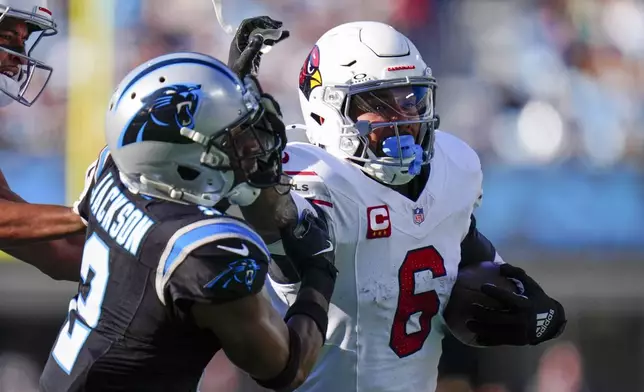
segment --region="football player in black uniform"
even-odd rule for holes
[[[60,332],[40,380],[41,391],[194,391],[204,367],[219,349],[260,384],[271,389],[292,390],[305,380],[323,343],[327,324],[327,312],[337,273],[328,230],[305,201],[285,193],[302,219],[280,226],[285,252],[297,263],[303,282],[297,298],[283,320],[261,292],[271,254],[261,237],[242,221],[222,214],[211,207],[224,200],[241,206],[253,203],[262,188],[275,186],[281,179],[281,153],[285,143],[284,126],[278,116],[274,100],[261,92],[254,78],[239,78],[217,59],[195,53],[175,53],[150,60],[130,73],[121,83],[110,102],[106,122],[107,147],[89,172],[89,186],[76,208],[88,225],[78,294],[70,302],[68,317]]]
[[[0,169],[0,249],[34,266],[54,278],[72,280],[77,279],[82,249],[84,226],[72,209],[65,206],[29,204],[11,190]],[[52,67],[33,57],[32,51],[42,40],[57,34],[57,27],[46,0],[0,0],[0,107],[4,107],[14,102],[18,102],[26,106],[31,106],[41,94],[52,72]],[[63,240],[57,238],[79,233],[81,233]]]

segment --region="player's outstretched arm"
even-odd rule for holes
[[[334,266],[334,250],[329,245],[329,234],[324,222],[309,212],[304,212],[302,221],[282,229],[283,246],[300,264],[302,284],[296,300],[282,319],[261,291],[263,287],[269,261],[269,252],[255,233],[247,235],[247,240],[231,239],[199,248],[186,258],[174,272],[169,268],[171,277],[161,279],[156,286],[166,288],[160,298],[171,298],[177,307],[189,311],[198,326],[212,330],[221,342],[225,352],[233,363],[248,373],[263,387],[280,390],[292,390],[303,383],[313,367],[324,341],[328,322],[328,304],[333,291],[337,271]],[[235,223],[242,231],[250,232],[243,223]]]
[[[73,212],[71,208],[62,206],[29,204],[25,202],[12,202],[0,199],[0,248],[8,254],[33,266],[52,278],[58,280],[78,281],[86,228],[79,216]]]
[[[302,315],[293,316],[286,324],[261,292],[235,301],[218,305],[196,304],[192,306],[192,314],[199,326],[209,328],[217,335],[228,358],[238,367],[249,374],[261,385],[271,389],[292,390],[303,383],[311,370],[323,341],[322,336],[315,322],[309,317]]]
[[[35,267],[48,276],[56,280],[60,280],[77,282],[80,278],[80,269],[85,239],[85,234],[75,234],[62,239],[52,240],[44,242],[32,243],[26,245],[6,248],[2,250],[10,255]]]
[[[78,281],[84,240],[85,225],[82,220],[71,208],[62,206],[30,204],[13,192],[9,187],[4,177],[0,171],[0,249],[13,256],[34,266],[54,279]]]
[[[84,232],[86,227],[78,215],[73,212],[71,208],[62,206],[33,204],[4,200],[0,200],[0,248],[13,247],[32,242],[50,240]]]
[[[260,16],[244,19],[240,24],[230,45],[229,52],[228,67],[241,78],[251,75],[257,76],[262,56],[261,50],[263,46],[272,46],[284,40],[290,36],[290,32],[282,28],[283,23],[266,16]],[[241,210],[245,220],[251,223],[267,244],[272,244],[280,240],[280,228],[297,222],[299,216],[296,195],[287,192],[291,186],[285,182],[286,192],[277,192],[275,187],[262,189],[260,195],[256,201],[248,206],[242,206]],[[275,129],[281,129],[282,137],[286,139],[285,130],[279,105],[272,96],[266,94],[262,91],[263,102],[267,108],[266,113]],[[256,82],[257,87],[261,90],[260,83]]]
[[[20,245],[28,242],[48,240],[84,232],[85,226],[79,216],[68,207],[53,205],[29,204],[23,199],[11,190],[3,174],[0,171],[0,249],[10,246]]]

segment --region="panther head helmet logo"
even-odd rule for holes
[[[180,129],[184,127],[194,129],[194,118],[198,111],[201,100],[201,85],[191,84],[176,84],[162,87],[141,99],[142,107],[133,117],[123,131],[118,144],[121,147],[143,141],[157,141],[181,144],[191,144],[192,140],[180,134]]]

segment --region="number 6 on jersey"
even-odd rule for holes
[[[391,329],[390,342],[390,347],[398,357],[402,358],[410,355],[420,350],[431,331],[431,320],[438,312],[441,303],[435,290],[415,294],[415,273],[428,270],[432,272],[434,278],[445,276],[446,272],[443,259],[434,246],[415,249],[407,252],[398,274],[399,284],[399,293],[398,304]],[[412,315],[420,313],[419,317],[420,331],[407,334],[406,327]]]

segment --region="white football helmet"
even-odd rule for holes
[[[51,11],[47,7],[47,0],[0,0],[0,34],[4,31],[13,19],[24,22],[28,27],[29,39],[23,44],[15,31],[7,31],[7,37],[0,36],[0,91],[5,94],[0,94],[0,106],[6,106],[15,100],[24,105],[31,106],[38,98],[48,82],[52,72],[52,68],[43,62],[34,58],[32,54],[35,47],[40,43],[42,38],[57,35],[57,27]]]
[[[299,97],[308,137],[311,143],[321,146],[334,155],[349,160],[378,181],[391,185],[400,185],[408,182],[419,173],[422,165],[428,164],[433,154],[434,131],[438,126],[438,118],[435,113],[436,82],[417,49],[409,39],[389,25],[376,22],[351,22],[331,29],[319,39],[302,66],[299,78]]]
[[[248,205],[259,195],[259,188],[276,184],[281,170],[281,152],[285,143],[283,134],[275,133],[264,115],[264,109],[257,86],[250,77],[242,81],[223,63],[209,56],[196,53],[176,53],[158,57],[139,66],[123,79],[111,99],[106,117],[106,140],[112,156],[121,174],[121,178],[131,191],[172,201],[212,206],[225,197],[233,204]],[[234,173],[242,172],[248,177],[241,181]],[[256,182],[243,180],[255,177]]]

